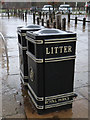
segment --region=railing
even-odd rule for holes
[[[9,69],[9,60],[8,55],[7,44],[5,39],[2,33],[0,31],[0,35],[2,39],[4,44],[5,50],[7,61],[7,73]]]

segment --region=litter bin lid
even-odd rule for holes
[[[75,33],[68,31],[63,31],[58,29],[50,28],[46,28],[42,29],[38,31],[27,31],[27,36],[30,37],[34,39],[41,39],[54,38],[67,38],[68,36],[68,38],[72,37],[76,37],[76,33]]]
[[[26,26],[25,28],[45,28],[43,26],[31,24],[31,25]]]
[[[27,26],[22,26],[24,27],[20,26],[22,27],[17,27],[19,33],[20,32],[33,31],[43,29],[45,27],[38,25],[31,24]]]

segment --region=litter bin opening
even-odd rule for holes
[[[35,47],[33,43],[29,41],[28,42],[28,51],[32,53],[34,56],[35,54]]]
[[[18,33],[18,41],[21,45],[21,37]]]
[[[33,31],[42,29],[46,28],[44,26],[36,25],[30,24],[32,25],[24,26],[17,27],[17,31],[19,32],[23,32],[22,31],[26,33],[27,30],[32,30]]]

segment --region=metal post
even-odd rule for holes
[[[41,12],[39,12],[39,17],[41,20]]]
[[[37,23],[39,26],[39,17],[37,17]]]
[[[24,12],[23,14],[23,21],[24,19]]]
[[[46,24],[47,22],[47,28],[49,28],[49,20],[47,20]]]
[[[66,28],[66,18],[63,18],[62,21],[62,28],[65,32]]]
[[[47,20],[47,16],[48,12],[46,12],[46,18]]]
[[[53,19],[51,15],[51,24],[53,21]]]
[[[33,13],[33,24],[35,24],[35,13]]]
[[[70,12],[69,10],[68,17],[68,22],[70,22]]]
[[[83,18],[83,26],[87,25],[86,24],[86,18]]]
[[[50,6],[49,8],[49,14],[50,12]]]
[[[53,24],[53,28],[56,28],[56,22],[54,20]]]
[[[8,19],[9,17],[9,9],[8,11]]]
[[[77,17],[75,17],[75,24],[77,24]]]
[[[53,19],[55,19],[55,12],[53,10]]]
[[[42,19],[42,26],[44,26],[44,19]]]
[[[61,29],[61,14],[59,15],[57,15],[56,20],[56,27],[57,29]]]
[[[43,17],[44,19],[44,15],[45,15],[43,11]]]

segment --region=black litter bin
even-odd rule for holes
[[[26,52],[27,50],[27,41],[25,37],[26,37],[26,31],[35,31],[45,28],[43,26],[37,25],[32,25],[34,24],[28,26],[22,27],[18,27],[17,30],[18,34],[18,38],[19,52],[20,67],[20,74],[22,81],[24,85],[27,85],[28,81],[28,65]]]
[[[36,32],[30,33],[32,32],[27,32],[26,38],[27,40],[27,45],[28,65],[28,72],[29,80],[28,89],[29,87],[28,93],[36,109],[39,114],[43,114],[49,112],[56,111],[62,109],[71,108],[72,106],[73,98],[77,96],[76,95],[73,91],[74,75],[74,70],[75,60],[76,54],[75,56],[76,42],[76,34],[71,32],[67,32],[56,29],[44,29]]]

